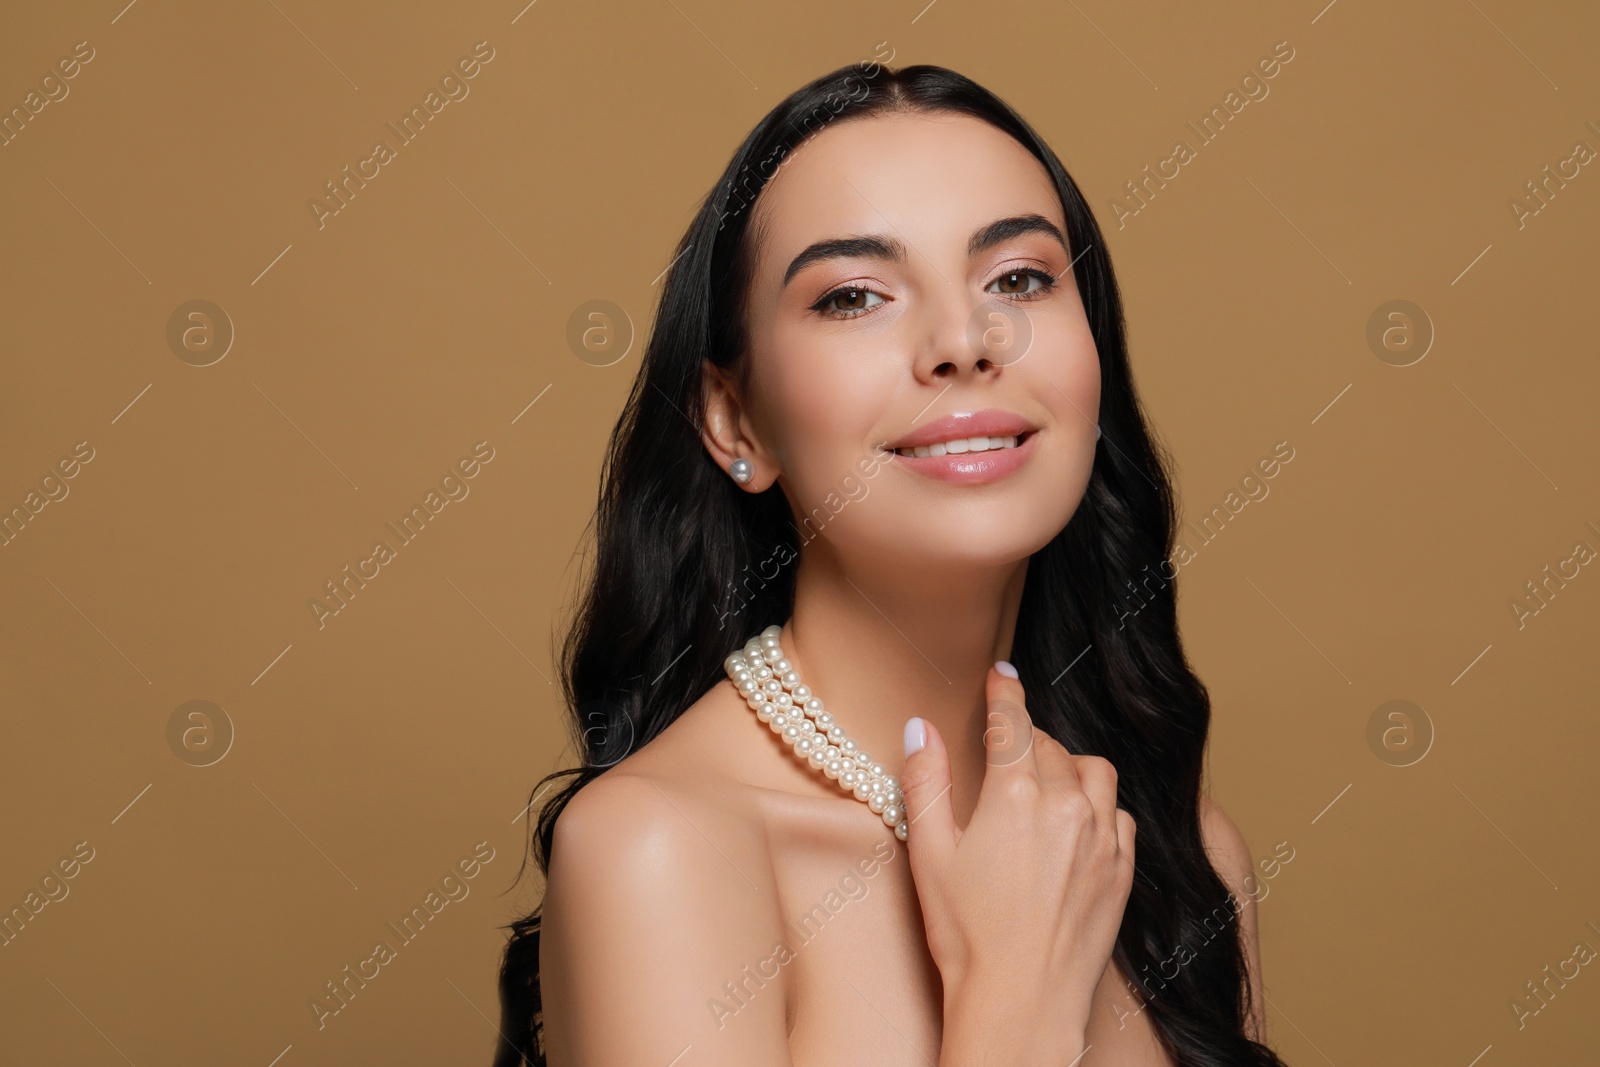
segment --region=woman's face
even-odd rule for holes
[[[1025,148],[994,126],[966,115],[941,113],[853,119],[825,128],[786,159],[753,208],[762,234],[749,302],[750,386],[741,410],[761,482],[777,479],[790,501],[804,543],[820,533],[844,557],[875,566],[939,563],[1000,564],[1025,558],[1046,544],[1070,519],[1087,483],[1096,447],[1100,381],[1097,351],[1070,267],[1062,208],[1045,169]]]

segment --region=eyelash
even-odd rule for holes
[[[1043,282],[1040,288],[1028,293],[1006,293],[994,294],[1024,300],[1033,300],[1047,295],[1058,286],[1058,278],[1041,269],[1029,267],[1024,267],[1011,270],[1007,270],[996,276],[996,281],[1013,275],[1034,276]],[[858,317],[873,309],[870,307],[854,309],[848,311],[830,310],[827,304],[839,295],[854,292],[877,292],[860,285],[848,285],[835,288],[808,309],[830,318],[847,319]]]

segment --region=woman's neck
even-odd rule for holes
[[[950,750],[952,778],[951,801],[958,826],[967,825],[984,774],[985,676],[994,661],[1009,658],[1028,560],[989,569],[961,569],[949,566],[920,571],[903,565],[850,566],[820,537],[802,552],[796,577],[795,610],[784,635],[784,647],[804,680],[858,743],[897,777],[903,766],[903,724],[913,714],[934,723]]]

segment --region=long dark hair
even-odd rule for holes
[[[723,658],[749,635],[792,612],[795,566],[764,570],[776,552],[799,555],[791,511],[780,488],[753,495],[738,487],[713,463],[701,440],[703,357],[745,381],[745,304],[753,263],[747,231],[755,197],[789,152],[826,125],[891,111],[956,112],[978,117],[1011,135],[1042,163],[1058,190],[1075,265],[1073,272],[1100,357],[1102,434],[1082,502],[1067,525],[1030,560],[1010,657],[1025,682],[1032,721],[1075,753],[1104,755],[1119,771],[1119,802],[1138,822],[1137,870],[1113,956],[1146,1004],[1155,1030],[1179,1065],[1284,1067],[1274,1052],[1244,1035],[1252,1004],[1233,896],[1205,856],[1198,808],[1210,713],[1209,694],[1187,663],[1178,633],[1171,563],[1177,522],[1166,457],[1147,428],[1129,371],[1120,296],[1099,227],[1076,184],[1041,137],[1003,101],[962,75],[932,64],[893,69],[873,63],[843,67],[799,89],[768,113],[739,147],[676,248],[642,363],[605,455],[594,527],[592,570],[561,652],[561,680],[581,764],[546,776],[535,789],[566,780],[541,807],[531,853],[546,875],[556,820],[576,792],[633,749],[646,744],[724,677]],[[544,1065],[539,977],[539,908],[511,925],[501,970],[502,1038],[495,1066]]]

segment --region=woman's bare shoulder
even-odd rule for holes
[[[1237,824],[1208,793],[1203,792],[1200,799],[1199,810],[1203,841],[1212,863],[1229,887],[1237,893],[1242,893],[1244,879],[1253,870],[1253,860],[1248,846]]]
[[[540,952],[547,1038],[571,1060],[590,1062],[668,1062],[681,1049],[685,1020],[716,1021],[707,1007],[750,961],[766,954],[783,933],[764,832],[751,804],[740,802],[741,784],[722,775],[714,755],[696,756],[705,728],[686,711],[669,729],[577,791],[559,816],[554,829],[542,915]],[[781,993],[752,1002],[748,1014],[760,1020],[739,1028],[741,1038],[719,1035],[713,1062],[787,1062],[787,995]],[[615,1026],[616,1004],[629,1004],[628,1026]]]
[[[738,734],[732,726],[749,727],[730,716],[725,686],[713,687],[645,745],[640,746],[574,794],[556,821],[552,860],[553,870],[562,844],[586,861],[637,864],[640,857],[666,850],[693,850],[713,841],[719,847],[742,851],[764,848],[765,837],[747,785],[738,777]]]
[[[1234,820],[1206,793],[1202,793],[1199,807],[1203,840],[1209,859],[1237,903],[1241,943],[1245,957],[1251,1004],[1247,1033],[1258,1041],[1264,1030],[1264,1014],[1257,906],[1257,894],[1260,890],[1254,871],[1254,862],[1247,842]]]

